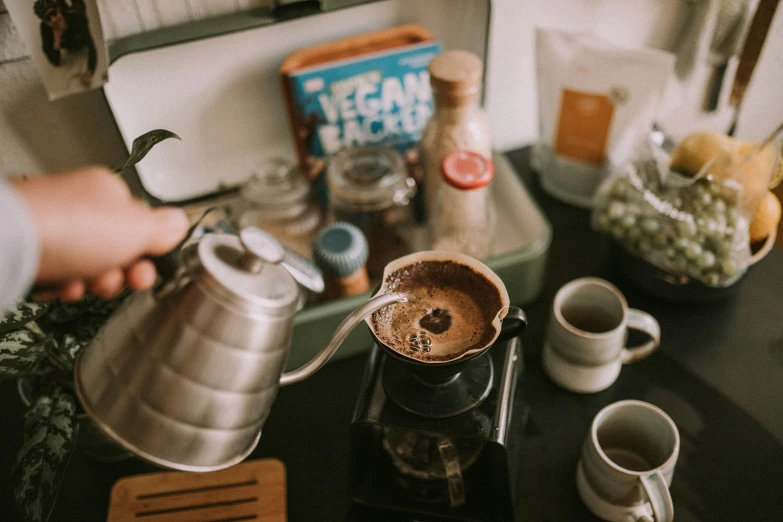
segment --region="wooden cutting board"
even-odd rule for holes
[[[287,521],[285,465],[277,459],[265,459],[246,462],[224,470],[209,473],[165,472],[138,475],[121,479],[112,488],[107,522],[181,522],[236,521],[283,522]]]

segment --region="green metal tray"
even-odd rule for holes
[[[504,282],[512,304],[522,307],[536,298],[543,287],[546,259],[552,235],[551,227],[535,203],[517,174],[504,155],[496,154],[494,158],[495,166],[495,178],[492,184],[494,196],[499,215],[496,230],[496,253],[484,261]],[[352,311],[371,297],[368,293],[306,308],[297,313],[287,369],[293,369],[307,362],[327,343],[333,332],[344,318]],[[368,328],[362,324],[353,330],[334,355],[332,360],[355,355],[369,350],[372,342]]]

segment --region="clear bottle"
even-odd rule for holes
[[[311,255],[311,244],[323,221],[323,215],[313,198],[311,186],[300,170],[291,163],[283,159],[275,158],[261,164],[254,173],[252,178],[240,191],[241,199],[238,218],[239,229],[248,226],[256,226],[271,234],[282,243],[299,254],[309,259]]]
[[[437,198],[437,194],[443,183],[441,176],[441,165],[445,156],[454,151],[461,150],[473,151],[488,158],[492,157],[492,139],[488,119],[480,105],[483,71],[483,62],[477,55],[464,51],[456,50],[445,52],[433,59],[429,66],[430,81],[433,92],[435,110],[423,132],[421,140],[421,148],[424,171],[423,190],[426,210],[431,213]]]
[[[480,260],[493,254],[496,213],[489,186],[494,174],[493,164],[491,160],[477,153],[469,151],[457,151],[445,156],[441,167],[442,185],[430,219],[434,249],[462,253]]]

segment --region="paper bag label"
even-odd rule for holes
[[[558,125],[555,137],[555,154],[585,163],[595,165],[601,165],[605,162],[608,137],[613,115],[614,107],[607,95],[563,89]]]

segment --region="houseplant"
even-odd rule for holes
[[[106,300],[89,295],[77,303],[47,302],[39,301],[31,297],[8,310],[0,312],[0,380],[13,378],[24,379],[29,391],[29,403],[24,422],[24,443],[18,454],[13,471],[14,494],[17,507],[26,522],[43,522],[47,520],[53,506],[74,446],[80,408],[75,393],[73,379],[74,361],[83,348],[88,345],[101,327],[129,293],[124,291],[114,299]],[[123,166],[116,170],[120,175],[143,158],[155,144],[168,138],[178,138],[175,134],[164,130],[153,130],[134,140],[130,156]]]

